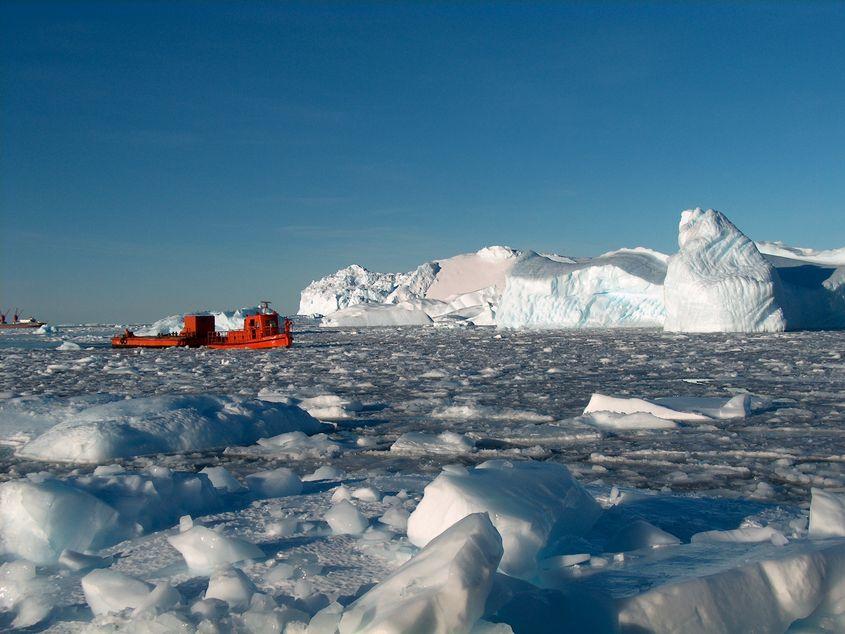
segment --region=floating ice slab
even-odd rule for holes
[[[845,537],[845,494],[829,492],[816,488],[811,488],[811,501],[809,523],[809,535],[814,538]]]
[[[208,477],[212,485],[216,490],[228,493],[241,493],[248,489],[242,484],[224,467],[219,466],[217,467],[205,467],[200,472]]]
[[[475,442],[463,435],[452,432],[444,432],[436,435],[422,432],[407,432],[399,437],[390,448],[391,452],[410,455],[443,454],[461,454],[475,452]]]
[[[219,571],[211,576],[208,587],[205,593],[205,599],[218,599],[226,602],[231,610],[242,611],[248,609],[253,595],[257,591],[255,586],[243,572],[234,568],[228,568]]]
[[[842,621],[842,588],[845,581],[845,545],[840,541],[833,544],[822,542],[817,545],[806,541],[780,546],[758,545],[738,556],[739,552],[726,545],[685,545],[667,553],[675,555],[678,574],[675,579],[620,602],[619,622],[623,631],[682,632],[693,634],[715,632],[784,632],[799,620],[806,619],[803,631],[820,631],[819,625],[827,623],[827,628],[840,629]],[[673,569],[672,560],[664,559],[657,564],[664,572]],[[698,575],[690,565],[697,560],[701,562]]]
[[[347,500],[340,500],[326,513],[324,518],[335,535],[341,535],[348,534],[357,535],[363,533],[368,526],[370,524],[357,507]]]
[[[114,561],[114,557],[103,557],[82,553],[68,549],[64,549],[60,554],[58,561],[60,565],[68,569],[76,572],[86,570],[109,567]]]
[[[196,395],[168,395],[121,400],[93,406],[78,412],[69,420],[57,420],[55,426],[20,449],[20,456],[44,460],[94,463],[147,454],[197,450],[254,443],[257,439],[292,431],[315,433],[322,429],[321,423],[298,407],[259,400],[240,399],[228,396]]]
[[[703,422],[715,419],[724,419],[743,418],[755,412],[764,410],[770,405],[766,399],[746,394],[742,394],[729,398],[691,397],[669,397],[650,400],[626,397],[615,397],[594,393],[584,411],[585,415],[601,412],[609,412],[619,414],[631,414],[644,413],[666,421],[682,421]]]
[[[779,278],[771,264],[764,258],[755,245],[720,212],[698,208],[682,212],[678,239],[680,251],[669,259],[664,288],[666,311],[665,330],[680,332],[774,332],[786,330],[786,320],[781,304],[782,298]]]
[[[35,566],[30,562],[22,560],[3,563],[0,567],[0,614],[9,611],[15,612],[15,617],[11,624],[12,629],[26,628],[37,624],[45,620],[49,615],[53,607],[52,603],[55,599],[56,589],[51,583],[36,574]]]
[[[604,411],[596,411],[582,416],[583,421],[600,429],[611,431],[627,431],[673,429],[678,427],[676,422],[658,417],[650,413],[642,412],[637,412],[626,414]]]
[[[227,536],[202,526],[194,526],[190,530],[167,537],[168,542],[181,553],[189,569],[194,573],[200,575],[207,575],[218,569],[244,560],[259,558],[263,556],[262,550],[255,545],[240,539]]]
[[[93,571],[82,578],[81,582],[86,601],[95,615],[117,613],[129,608],[135,609],[144,604],[153,588],[150,584],[117,571],[105,569],[99,569]]]
[[[113,508],[89,494],[57,481],[49,480],[40,483],[18,480],[0,484],[0,542],[6,552],[42,565],[55,563],[63,550],[68,549],[80,551],[100,548],[130,534]]]
[[[246,483],[251,493],[257,497],[270,498],[298,495],[302,492],[302,482],[298,475],[288,468],[282,467],[278,469],[254,473],[246,476]]]
[[[589,530],[600,514],[600,507],[589,493],[573,478],[565,467],[556,463],[516,462],[493,460],[471,469],[452,469],[443,472],[426,487],[423,498],[408,520],[408,538],[414,545],[423,546],[460,519],[470,514],[488,512],[502,539],[505,547],[500,569],[506,574],[530,579],[536,570],[538,557],[548,547],[553,549],[556,541],[566,536],[577,536]]]
[[[354,634],[366,632],[405,634],[436,634],[467,633],[482,615],[498,564],[502,556],[502,540],[486,514],[474,513],[464,517],[434,539],[413,558],[361,597],[346,609],[339,623],[339,634]]]

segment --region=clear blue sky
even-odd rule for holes
[[[353,262],[378,270],[406,270],[423,261],[498,244],[584,256],[636,244],[674,252],[679,211],[697,205],[720,208],[751,237],[820,248],[845,245],[845,3],[439,4],[136,3],[0,3],[0,193],[2,246],[0,304],[21,306],[52,321],[138,321],[190,309],[248,305],[270,297],[285,311],[296,311],[299,290],[309,282]]]

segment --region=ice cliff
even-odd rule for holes
[[[671,256],[643,247],[619,249],[593,258],[573,258],[493,246],[476,252],[428,262],[407,273],[373,273],[355,264],[311,284],[301,292],[299,313],[325,315],[322,325],[340,327],[424,325],[449,326],[495,325],[506,328],[660,327],[677,332],[776,332],[785,330],[845,328],[845,248],[820,251],[773,242],[753,242],[721,212],[699,208],[682,211],[678,237],[679,251]]]
[[[783,293],[777,273],[752,242],[721,213],[711,209],[696,208],[682,213],[679,229],[679,252],[670,257],[664,285],[664,298],[666,310],[665,330],[680,332],[778,332],[786,329],[786,318],[782,309]]]

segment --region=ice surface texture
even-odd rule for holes
[[[579,263],[560,262],[531,252],[524,255],[510,271],[496,316],[497,325],[503,327],[561,328],[643,326],[660,326],[664,318],[663,295],[663,281],[666,274],[666,255],[643,248],[619,250]]]
[[[764,258],[755,245],[719,211],[697,208],[682,212],[678,240],[680,251],[669,259],[665,282],[666,330],[681,332],[777,332],[786,329],[786,319],[781,307],[782,293],[779,280],[773,266]]]
[[[57,481],[48,481],[40,484],[24,480],[5,482],[0,487],[0,540],[5,551],[38,564],[55,563],[63,549],[82,551],[101,548],[131,534],[121,522],[118,513],[111,507],[90,494]]]
[[[473,513],[462,518],[432,540],[413,558],[347,608],[339,624],[339,634],[357,634],[367,632],[378,632],[384,634],[453,634],[469,632],[473,625],[482,615],[498,564],[502,556],[502,540],[486,513]]]
[[[316,433],[322,429],[322,424],[298,407],[279,403],[206,394],[202,395],[167,395],[120,400],[90,407],[77,413],[69,420],[60,420],[49,430],[22,447],[19,455],[43,460],[99,463],[119,458],[149,454],[206,449],[253,443],[259,439],[293,431]]]
[[[645,248],[621,249],[593,258],[574,259],[495,247],[430,263],[409,274],[373,274],[355,265],[312,284],[302,292],[301,314],[318,313],[329,315],[323,322],[328,326],[420,326],[432,320],[438,325],[496,325],[506,328],[662,327],[674,332],[776,332],[799,329],[845,328],[845,249],[817,251],[774,243],[753,243],[719,211],[696,208],[682,212],[679,227],[679,252],[670,256]]]
[[[302,315],[318,314],[327,315],[346,308],[362,304],[393,304],[411,300],[433,300],[432,306],[448,304],[454,297],[490,288],[494,293],[500,292],[504,285],[504,278],[519,253],[507,247],[491,246],[474,253],[455,256],[451,258],[424,263],[410,273],[375,273],[357,265],[353,265],[312,283],[301,292],[301,299],[298,313]],[[465,302],[463,306],[455,305],[453,311],[470,305]]]
[[[408,538],[415,545],[424,546],[450,526],[462,518],[474,513],[488,513],[502,537],[504,552],[500,568],[506,574],[530,579],[534,574],[540,553],[553,545],[561,537],[584,534],[599,516],[600,510],[594,499],[569,473],[565,466],[554,463],[493,461],[483,463],[472,469],[452,468],[445,470],[427,486],[422,500],[408,520]]]

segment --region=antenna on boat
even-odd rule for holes
[[[260,312],[263,314],[270,314],[273,312],[270,306],[271,302],[267,300],[263,300],[259,302],[260,308]]]

